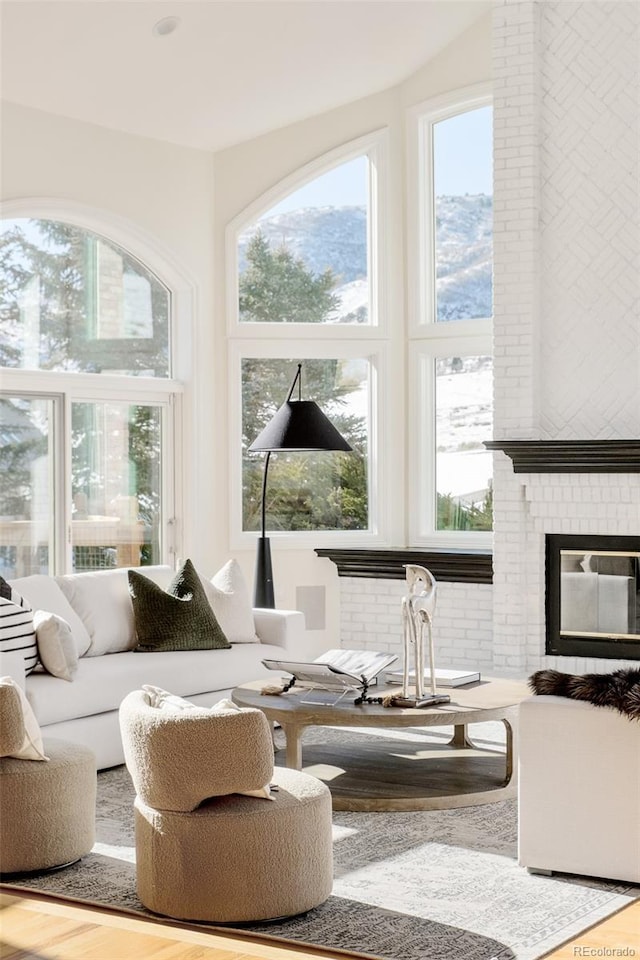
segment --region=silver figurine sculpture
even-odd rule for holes
[[[434,576],[425,567],[409,564],[405,566],[408,595],[402,598],[403,653],[404,655],[402,691],[400,695],[393,698],[396,705],[420,707],[450,701],[450,696],[436,693],[436,685],[432,623],[435,610],[437,586]],[[425,637],[429,652],[430,680],[430,692],[425,694]],[[410,667],[412,658],[414,662],[415,694],[410,687]]]

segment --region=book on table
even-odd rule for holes
[[[468,671],[444,669],[435,669],[436,687],[456,687],[480,681],[480,673],[475,671]],[[402,684],[403,680],[403,670],[396,670],[387,673],[385,678],[388,683],[395,684]],[[427,668],[424,673],[425,682],[430,683],[431,677],[430,672]],[[409,681],[413,682],[415,678],[415,671],[410,669],[409,676]]]
[[[285,660],[263,659],[262,664],[269,669],[289,673],[295,678],[296,683],[333,690],[358,689],[376,682],[379,674],[398,659],[396,655],[374,651],[333,649],[326,652],[311,662],[300,662]]]

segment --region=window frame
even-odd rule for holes
[[[379,451],[384,448],[384,427],[380,420],[380,410],[384,410],[384,385],[389,377],[384,345],[361,341],[339,342],[264,340],[249,340],[229,342],[228,363],[230,390],[229,435],[230,453],[229,463],[230,535],[232,549],[252,549],[258,532],[242,530],[242,396],[241,367],[243,359],[290,359],[293,364],[305,359],[364,359],[370,363],[368,410],[369,429],[367,466],[369,527],[363,530],[321,530],[283,531],[267,529],[269,538],[280,547],[298,549],[339,542],[346,545],[369,545],[385,542],[382,528],[380,505],[384,500],[381,490],[380,472],[375,466],[380,463]],[[304,365],[302,371],[302,391],[304,399],[313,399],[305,396]]]
[[[409,542],[414,546],[441,549],[470,549],[485,550],[492,547],[493,532],[475,531],[440,531],[436,529],[436,421],[434,361],[439,357],[481,355],[493,356],[492,336],[493,318],[436,321],[435,228],[433,130],[434,124],[466,112],[493,104],[492,83],[480,83],[418,104],[408,111],[407,187],[408,285],[408,437],[416,437],[416,443],[408,442],[409,509],[408,522]]]
[[[451,336],[453,330],[456,336],[475,336],[481,333],[491,335],[492,318],[487,318],[441,321],[436,321],[435,220],[433,179],[433,128],[436,123],[479,108],[493,105],[492,83],[481,83],[419,104],[408,111],[407,190],[408,273],[409,287],[409,337]],[[438,333],[437,327],[447,327],[447,333]]]
[[[170,377],[142,377],[96,373],[37,370],[0,367],[1,394],[54,398],[54,429],[58,432],[54,440],[54,536],[50,574],[72,573],[71,531],[72,511],[71,473],[71,405],[75,402],[106,402],[161,406],[161,435],[164,453],[161,469],[161,555],[158,562],[173,565],[182,551],[184,505],[186,501],[183,477],[184,451],[182,447],[185,385],[191,367],[194,293],[195,285],[173,262],[173,257],[158,242],[132,224],[116,216],[75,203],[51,198],[25,198],[0,203],[0,216],[4,219],[45,219],[68,223],[95,234],[120,247],[143,265],[167,288],[169,296],[169,329]]]

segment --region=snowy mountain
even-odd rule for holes
[[[437,317],[438,321],[488,317],[492,316],[492,198],[485,195],[468,195],[460,197],[436,197],[436,230],[435,235],[437,282]]]
[[[286,246],[317,275],[330,268],[336,277],[336,292],[342,302],[333,322],[368,322],[367,255],[367,210],[360,206],[304,208],[263,218],[242,234],[239,240],[239,265],[241,273],[246,266],[245,251],[250,238],[260,229],[272,247]],[[460,197],[437,197],[436,203],[437,312],[439,321],[492,316],[491,254],[492,200],[486,194]]]

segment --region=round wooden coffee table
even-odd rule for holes
[[[335,704],[336,694],[314,690],[312,697],[321,703],[308,703],[309,692],[295,687],[284,695],[263,695],[260,690],[271,681],[259,680],[236,687],[232,693],[232,700],[240,706],[258,708],[264,712],[268,720],[281,726],[286,739],[285,765],[295,769],[303,769],[302,740],[304,732],[309,727],[379,728],[379,735],[355,737],[355,742],[305,745],[305,769],[325,780],[331,788],[334,810],[382,811],[440,809],[495,802],[515,796],[517,786],[513,777],[516,755],[516,732],[518,704],[531,694],[524,682],[500,679],[485,679],[467,686],[438,690],[451,696],[451,702],[428,708],[388,708],[375,704],[354,705],[355,694],[350,693]],[[493,720],[501,721],[506,729],[506,753],[492,744],[472,743],[467,734],[467,726]],[[385,728],[434,728],[453,726],[453,735],[449,740],[444,732],[442,743],[421,740],[417,729],[410,740],[385,737]],[[400,692],[398,687],[377,686],[370,689],[370,694],[377,696]]]

